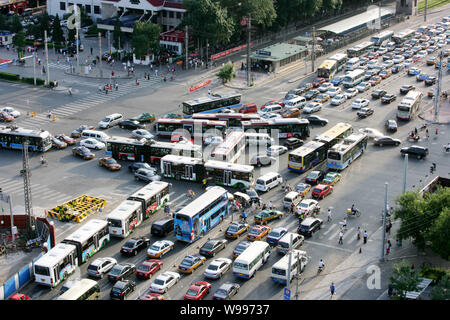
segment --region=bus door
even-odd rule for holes
[[[161,204],[161,194],[157,194],[156,197],[156,210]]]
[[[59,275],[59,264],[57,265],[53,268],[53,272],[55,280],[55,283],[58,283],[60,278]],[[50,281],[51,283],[51,280]]]
[[[137,221],[135,227],[140,224],[141,221],[142,223],[143,219],[143,213],[141,209],[139,208],[136,213],[137,215]]]
[[[189,179],[190,181],[193,177],[193,166],[189,165],[186,165],[185,168],[185,178]]]
[[[183,127],[183,129],[187,130],[190,134],[192,138],[193,132],[194,128],[193,130],[194,125],[192,124],[184,124]]]
[[[99,247],[99,235],[100,234],[96,233],[93,238],[94,242],[94,246],[97,250]]]
[[[205,221],[206,232],[207,231],[211,229],[211,219],[209,216]]]
[[[172,175],[172,169],[171,171],[172,164],[169,162],[164,162],[164,166],[163,167],[165,175],[170,176]]]
[[[224,177],[223,182],[225,185],[229,185],[231,184],[232,172],[230,171],[224,170]]]

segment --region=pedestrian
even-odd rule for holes
[[[427,127],[426,132],[426,136],[428,140],[429,137],[429,132]]]
[[[52,117],[52,113],[49,109],[48,114],[48,118],[51,119]]]
[[[148,78],[147,77],[147,73],[145,71],[144,75],[144,79]]]
[[[268,207],[271,211],[273,206],[271,201],[269,200],[268,205]]]
[[[386,248],[386,255],[389,255],[390,249],[390,248],[388,245]]]
[[[164,212],[168,215],[170,215],[170,209],[167,203],[164,208]]]
[[[338,243],[341,244],[343,244],[343,234],[342,229],[339,233],[339,239]]]
[[[115,84],[115,90],[118,91],[118,88],[119,86],[117,82]]]
[[[264,210],[268,207],[267,206],[264,202],[262,205],[262,210]]]
[[[414,132],[417,137],[418,130],[417,127],[415,127]]]
[[[208,96],[212,95],[211,94],[211,89],[208,89]]]
[[[158,75],[158,71],[159,70],[155,69],[155,74],[156,78]]]
[[[435,134],[438,135],[438,127],[436,127]]]
[[[257,199],[258,207],[261,208],[261,203],[262,205],[261,198],[258,197]]]
[[[332,215],[331,208],[328,208],[327,220],[329,223],[332,219]]]
[[[347,220],[344,216],[344,219],[342,225],[343,228],[347,228]]]
[[[358,226],[357,233],[357,240],[360,240],[361,234],[360,226],[359,228]]]
[[[330,292],[331,294],[330,299],[332,298],[335,292],[335,287],[333,281],[330,286]]]
[[[295,213],[294,212],[294,207],[295,207],[294,203],[291,203],[290,209],[289,212],[291,214]]]
[[[364,244],[368,243],[367,242],[367,240],[368,234],[366,230],[365,230],[363,234]]]

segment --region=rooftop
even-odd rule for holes
[[[256,52],[250,55],[250,58],[254,59],[270,61],[280,61],[307,50],[306,47],[293,44],[281,43],[276,44],[272,45],[260,50],[256,50]]]

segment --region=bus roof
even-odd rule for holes
[[[82,243],[91,237],[94,232],[97,232],[108,225],[107,221],[98,219],[92,219],[88,221],[85,224],[79,228],[69,236],[64,239],[64,240],[71,241],[76,241],[80,243]]]
[[[372,36],[373,37],[377,37],[381,38],[387,36],[392,35],[395,33],[391,30],[388,30],[381,32]]]
[[[323,142],[313,141],[309,141],[302,146],[298,148],[295,149],[288,154],[293,155],[300,156],[302,157],[313,152],[324,145],[324,143]]]
[[[161,162],[165,161],[167,162],[171,162],[175,164],[188,164],[193,165],[202,164],[203,160],[199,158],[194,158],[182,156],[174,155],[168,154],[170,155],[165,155],[165,156],[161,158]]]
[[[289,254],[286,254],[271,267],[274,268],[286,269],[289,262]],[[306,251],[304,251],[293,249],[292,252],[293,254],[291,260],[291,264],[293,265],[296,261],[298,256],[305,256],[307,255]]]
[[[51,135],[50,134],[49,132],[41,129],[42,130],[34,130],[11,126],[0,126],[0,133],[16,135],[35,137],[46,138]]]
[[[74,245],[65,243],[58,243],[56,246],[51,249],[44,255],[35,262],[34,265],[37,265],[51,268],[59,262],[65,257],[72,252],[76,250],[76,248]]]
[[[335,64],[336,66],[337,62],[336,60],[326,59],[328,60],[325,60],[320,64],[319,69],[325,68],[326,69],[331,69]]]
[[[147,140],[145,138],[141,139],[135,139],[126,137],[118,136],[112,136],[111,138],[106,140],[108,142],[118,143],[136,145],[142,145],[146,144]]]
[[[121,219],[126,216],[131,212],[141,207],[141,202],[130,200],[124,200],[114,209],[111,212],[107,217],[107,219]]]
[[[227,135],[225,139],[220,144],[216,146],[212,153],[212,156],[216,155],[223,155],[228,154],[228,152],[234,148],[242,139],[245,139],[245,133],[242,131],[232,131],[227,134]]]
[[[341,135],[345,132],[350,129],[351,131],[352,127],[349,123],[342,123],[342,122],[337,124],[322,134],[319,135],[314,138],[314,141],[318,141],[322,142],[327,143],[331,141]]]
[[[339,61],[348,57],[349,56],[345,53],[338,53],[328,58],[330,60],[334,60]]]
[[[241,262],[247,263],[251,262],[259,255],[261,251],[266,249],[269,245],[267,242],[261,241],[254,241],[235,259],[234,263],[243,263]]]
[[[136,197],[141,198],[146,200],[151,198],[153,196],[165,189],[165,188],[169,186],[169,183],[162,181],[153,181],[155,182],[151,182],[128,197]]]
[[[219,186],[214,186],[184,207],[175,214],[182,214],[186,216],[192,217],[209,205],[212,202],[221,197],[225,194],[225,199],[226,197],[227,191],[223,188]]]
[[[79,296],[80,291],[84,293],[85,292],[96,285],[97,285],[97,281],[90,279],[84,278],[77,282],[72,286],[65,292],[56,299],[59,300],[76,300],[80,297]]]
[[[367,134],[357,132],[352,134],[348,136],[341,142],[336,144],[329,149],[329,152],[333,152],[344,153],[349,149],[354,146],[355,143],[357,143],[367,137]]]
[[[242,172],[252,172],[254,169],[254,167],[250,165],[246,165],[238,164],[227,162],[212,160],[208,160],[204,165],[205,169],[208,168],[220,169],[227,170]]]
[[[174,124],[184,124],[205,125],[226,126],[226,121],[212,120],[205,119],[201,118],[203,119],[159,119],[155,122],[157,123]]]
[[[153,147],[157,147],[174,149],[191,150],[201,151],[201,146],[195,144],[189,143],[175,143],[169,142],[153,141],[151,145]]]
[[[277,119],[256,120],[244,121],[242,122],[243,126],[262,125],[274,125],[281,124],[279,125],[286,124],[309,124],[309,122],[307,119],[293,118],[275,118]]]
[[[261,119],[260,115],[256,113],[239,113],[235,112],[237,113],[194,113],[192,116],[193,119],[201,119],[214,120],[227,119],[225,120],[233,119],[242,120],[240,121],[255,119]]]
[[[362,69],[357,69],[353,70],[344,75],[344,80],[347,77],[352,78],[360,75],[365,73],[366,72]],[[357,57],[356,59],[358,59]]]
[[[236,92],[229,92],[231,93],[216,94],[212,94],[208,96],[204,97],[199,97],[199,98],[183,102],[183,104],[194,105],[202,104],[205,103],[215,101],[232,97],[241,96],[241,94]]]

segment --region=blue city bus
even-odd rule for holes
[[[14,126],[0,126],[0,148],[11,149],[15,149],[22,150],[26,141],[27,145],[28,151],[37,151],[44,152],[49,150],[52,146],[51,138],[49,132],[44,130],[34,130],[26,129]]]
[[[176,239],[187,243],[191,243],[197,240],[221,222],[229,214],[229,202],[227,192],[224,188],[218,186],[214,186],[200,196],[189,204],[175,213],[174,220],[174,228]]]
[[[183,115],[186,118],[190,118],[195,113],[216,113],[220,112],[225,109],[236,109],[242,107],[241,98],[241,94],[237,93],[226,93],[222,94],[212,94],[206,97],[202,97],[188,101],[182,102],[181,107],[182,105]]]

